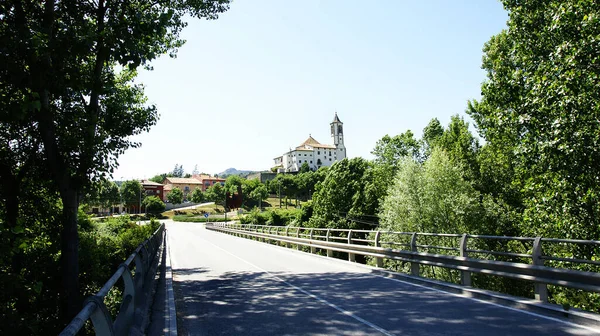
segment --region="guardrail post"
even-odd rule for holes
[[[300,229],[302,228],[298,227],[296,233],[296,238],[299,238],[300,233]],[[299,244],[296,244],[297,250],[300,250],[301,249]]]
[[[285,234],[286,238],[288,235],[288,233],[289,227],[286,227]],[[288,242],[285,243],[286,248],[290,248],[290,243]]]
[[[121,276],[124,283],[123,301],[120,307],[119,312],[115,320],[114,325],[115,335],[128,335],[130,326],[133,321],[136,308],[136,295],[141,293],[136,293],[136,289],[134,283],[130,270],[126,264],[122,264],[120,267],[125,268]]]
[[[96,308],[90,316],[96,335],[114,335],[114,331],[111,317],[104,303],[103,298],[96,296],[91,296],[86,299],[84,303],[84,307],[88,302],[93,302],[96,306]]]
[[[333,257],[333,250],[329,249],[325,250],[327,251],[327,257]],[[328,229],[327,230],[326,237],[326,241],[329,242],[330,240],[330,231],[332,230]]]
[[[468,257],[467,246],[467,242],[468,238],[467,234],[463,234],[461,238],[460,245],[460,257],[464,257],[466,258]],[[461,271],[461,284],[464,286],[472,286],[471,276],[471,272],[467,271]]]
[[[533,265],[542,266],[545,264],[542,258],[541,259],[542,254],[541,237],[535,237],[533,245],[532,257]],[[544,302],[548,302],[548,293],[547,284],[543,283],[536,282],[534,285],[535,299]]]
[[[311,228],[310,231],[309,238],[311,242],[310,252],[312,253],[316,253],[316,249],[312,246],[313,232],[313,228]]]
[[[347,240],[349,245],[352,245],[352,230],[349,230]],[[353,253],[348,253],[348,260],[352,262],[355,262],[355,254]]]
[[[411,275],[415,276],[419,276],[420,274],[420,266],[419,264],[415,262],[411,262]],[[415,232],[414,232],[411,237],[410,247],[412,252],[418,252],[416,244],[417,237],[417,233]]]
[[[375,235],[375,242],[374,240],[375,247],[381,247],[380,244],[380,238],[381,232],[378,230]],[[379,257],[376,257],[376,266],[380,268],[383,268],[383,258]]]

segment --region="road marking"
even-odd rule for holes
[[[287,285],[318,301],[327,305],[343,314],[352,318],[363,324],[368,326],[376,330],[385,335],[389,336],[393,336],[393,334],[386,330],[356,315],[351,312],[347,311],[336,305],[322,298],[307,291],[302,288],[292,284],[284,280],[264,269],[234,254],[229,251],[218,246],[207,240],[201,239],[205,242],[226,253],[255,268],[269,275],[270,277]]]
[[[177,324],[175,303],[173,287],[172,271],[172,267],[170,249],[170,241],[168,232],[165,228],[165,242],[166,244],[164,253],[166,253],[165,278],[165,287],[166,292],[165,309],[165,326],[167,329],[167,334],[173,336],[177,336]]]
[[[367,274],[393,281],[430,290],[441,293],[448,294],[453,296],[478,302],[513,311],[548,320],[568,325],[572,327],[583,329],[600,334],[600,329],[593,327],[583,325],[536,313],[507,306],[492,302],[463,295],[427,286],[414,283],[407,281],[371,273],[364,273]],[[337,259],[301,252],[302,255],[316,257],[324,261],[337,262],[343,263],[346,266],[351,266],[361,268],[361,269],[370,268],[368,265],[358,265],[352,264],[348,265],[348,261]],[[261,246],[276,249],[280,251],[285,250],[294,253],[299,253],[300,251],[293,250],[288,248],[267,244],[261,244]],[[267,271],[263,270],[259,267],[248,262],[232,254],[235,257],[267,273],[273,277],[277,278],[276,276],[271,274]],[[230,252],[213,244],[210,244],[230,254]],[[289,284],[282,279],[277,279],[293,287],[296,286]],[[251,243],[253,241],[245,239]]]

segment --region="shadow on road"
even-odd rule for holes
[[[227,272],[215,279],[175,281],[175,285],[180,335],[349,335],[382,334],[375,329],[349,316],[354,315],[384,329],[392,335],[566,335],[574,328],[567,325],[432,290],[400,283],[367,274],[344,272],[297,274],[254,272]],[[345,314],[289,285],[296,286],[344,310]],[[195,269],[175,270],[176,275],[193,274]],[[201,267],[198,272],[208,272]]]

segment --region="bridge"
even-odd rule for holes
[[[361,235],[359,239],[350,231],[335,235],[328,230],[298,229],[291,233],[288,228],[275,228],[220,224],[185,223],[166,221],[166,276],[159,285],[152,309],[153,313],[147,334],[216,335],[519,335],[599,335],[600,329],[593,323],[579,323],[599,320],[597,315],[583,312],[566,312],[561,308],[544,302],[546,292],[536,283],[536,300],[497,295],[474,289],[461,290],[460,286],[406,276],[353,262],[326,257],[336,251],[347,251],[350,261],[356,258],[355,252],[373,256],[379,265],[382,257],[411,260],[418,275],[417,253],[402,252],[397,255],[381,255],[381,236]],[[586,274],[533,265],[523,265],[511,270],[511,263],[478,265],[476,260],[454,257],[457,261],[454,266],[446,259],[446,265],[462,271],[462,282],[470,281],[469,273],[482,271],[476,267],[485,267],[485,272],[512,272],[513,276],[523,277],[546,282],[556,281],[571,287],[597,291],[598,274]],[[422,254],[420,264],[439,263],[444,257]],[[323,255],[298,251],[303,245],[309,252],[324,251]],[[356,250],[349,250],[348,244],[363,242]],[[464,250],[467,237],[457,235]],[[414,234],[408,244],[416,244]]]

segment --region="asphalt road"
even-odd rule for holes
[[[487,335],[599,335],[597,331],[533,314],[519,311],[379,276],[345,262],[330,260],[291,250],[207,230],[199,223],[183,223],[168,221],[167,226],[171,257],[177,313],[179,335]]]

